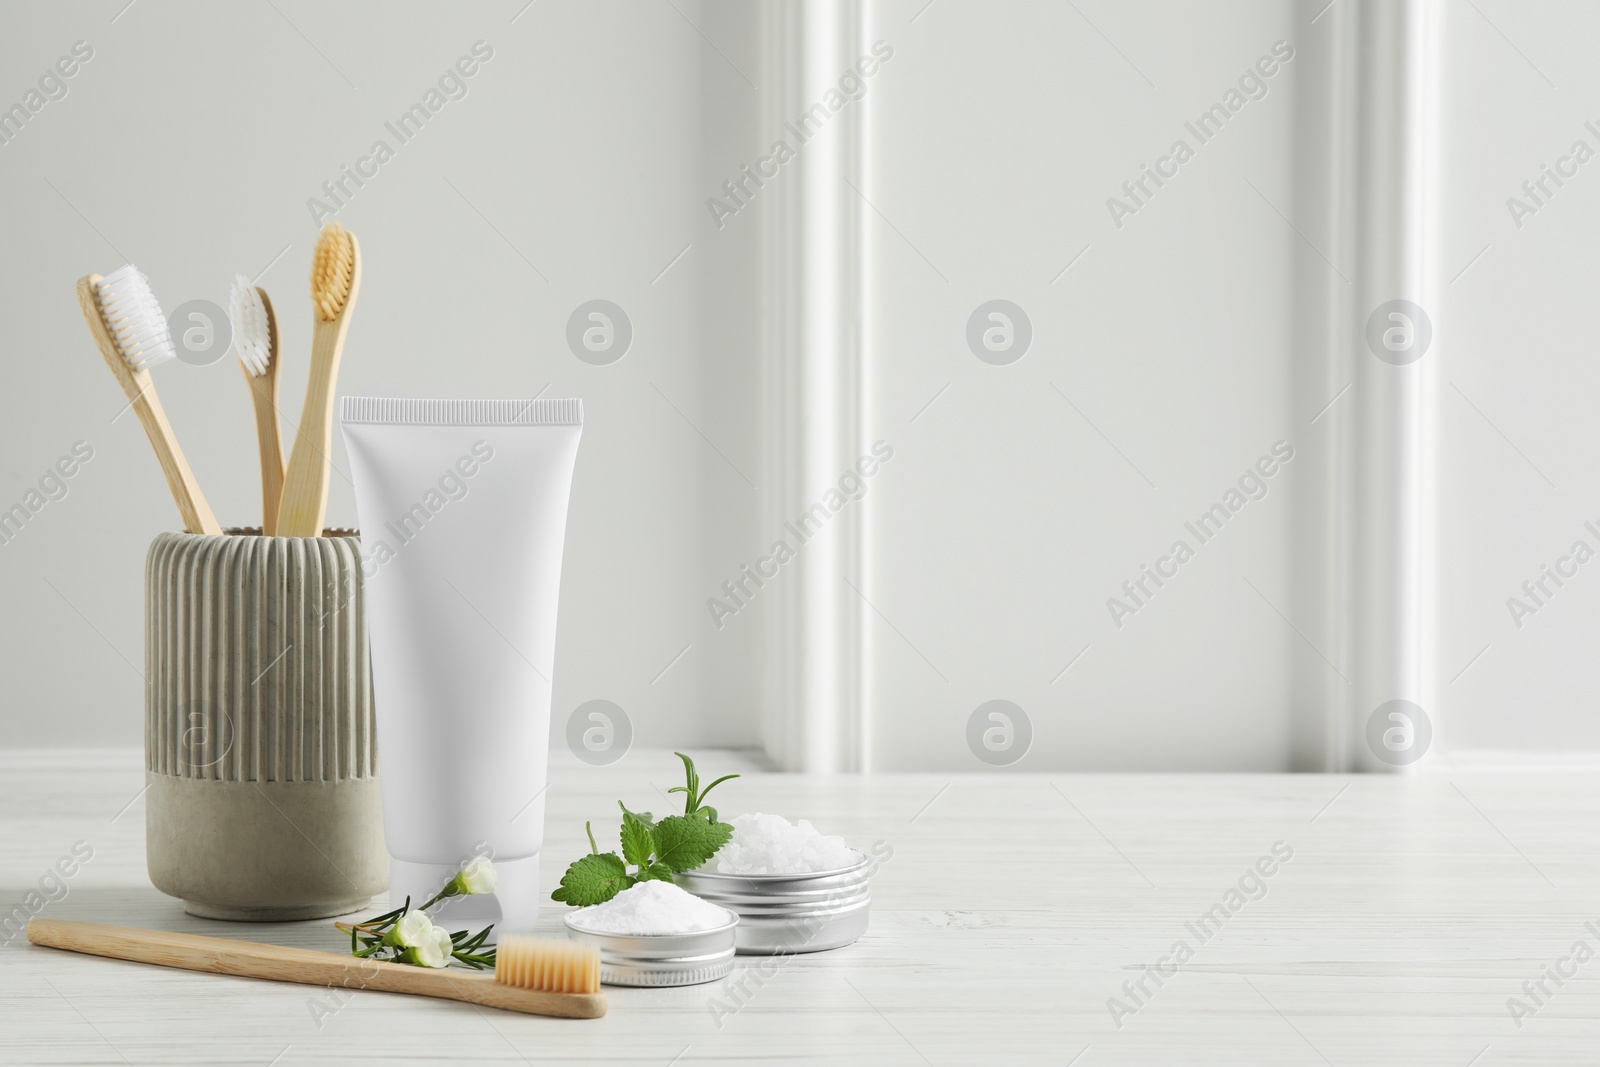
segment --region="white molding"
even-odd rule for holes
[[[1367,749],[1364,727],[1374,708],[1391,699],[1412,700],[1431,713],[1435,709],[1431,655],[1432,608],[1429,541],[1434,529],[1431,431],[1437,346],[1414,362],[1396,367],[1379,359],[1366,347],[1365,324],[1372,311],[1391,299],[1407,299],[1426,309],[1433,305],[1434,221],[1437,175],[1437,53],[1440,28],[1436,0],[1367,0],[1348,14],[1356,19],[1354,56],[1354,180],[1343,202],[1355,227],[1347,340],[1354,389],[1344,413],[1348,480],[1342,487],[1349,531],[1345,569],[1349,584],[1343,644],[1350,664],[1341,763],[1346,770],[1391,771]]]
[[[1293,306],[1293,411],[1309,413],[1288,434],[1297,449],[1307,444],[1303,487],[1295,496],[1292,615],[1313,620],[1308,636],[1328,658],[1302,655],[1292,676],[1289,767],[1295,771],[1338,772],[1347,767],[1351,641],[1350,516],[1353,416],[1353,299],[1347,279],[1356,259],[1357,241],[1352,219],[1360,145],[1356,119],[1359,84],[1357,17],[1351,3],[1330,7],[1316,28],[1322,38],[1316,48],[1297,40],[1292,152],[1294,194],[1309,237],[1327,257],[1328,262],[1305,250],[1294,273]],[[1306,24],[1319,9],[1301,5]]]
[[[764,227],[765,307],[768,367],[764,520],[776,537],[818,500],[861,455],[860,267],[859,212],[859,107],[848,106],[804,140],[776,180]],[[804,544],[785,570],[785,594],[768,601],[763,739],[769,756],[784,770],[827,773],[862,769],[861,622],[861,558],[858,508],[845,508]],[[860,54],[860,10],[855,0],[785,0],[768,7],[767,122],[773,140],[798,141],[792,123],[823,97]]]
[[[85,748],[0,748],[0,773],[29,771],[94,770],[139,771],[144,768],[144,755],[141,747]],[[762,773],[771,770],[770,761],[760,749],[718,748],[693,748],[692,752],[704,764],[716,766],[720,772]],[[640,769],[681,771],[681,765],[670,749],[632,748],[619,763],[624,766]],[[549,752],[551,767],[591,768],[568,752],[564,745],[553,744]]]
[[[1415,773],[1427,775],[1465,774],[1600,773],[1600,751],[1551,753],[1531,751],[1483,750],[1444,752],[1435,750],[1414,766]],[[136,747],[119,748],[0,748],[0,773],[28,771],[95,770],[140,771],[144,766],[142,750]],[[706,764],[714,763],[722,769],[756,774],[770,770],[767,759],[757,750],[711,749],[696,752]],[[634,769],[679,767],[675,757],[665,749],[634,749],[625,758],[625,765]],[[551,749],[552,767],[585,767],[558,746]]]
[[[1572,773],[1593,774],[1600,771],[1600,752],[1549,752],[1498,750],[1470,750],[1454,752],[1432,752],[1416,764],[1418,772],[1426,775],[1491,773],[1522,774],[1561,774]]]
[[[1440,28],[1436,0],[1353,0],[1333,6],[1310,0],[1301,9],[1308,20],[1325,9],[1317,43],[1300,46],[1294,151],[1296,196],[1322,257],[1308,257],[1294,290],[1295,410],[1319,412],[1315,425],[1298,431],[1317,445],[1297,507],[1295,575],[1301,616],[1318,620],[1313,632],[1327,658],[1308,664],[1294,681],[1290,766],[1299,771],[1392,771],[1366,748],[1365,727],[1374,708],[1392,698],[1412,699],[1438,720],[1432,652],[1434,623],[1432,427],[1438,340],[1420,361],[1403,367],[1384,363],[1366,346],[1365,323],[1378,304],[1399,297],[1432,307],[1438,99],[1436,78]]]

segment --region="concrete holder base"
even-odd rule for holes
[[[363,910],[387,886],[389,857],[380,837],[369,829],[381,822],[380,792],[377,779],[337,782],[236,782],[182,778],[147,772],[147,857],[151,882],[164,893],[183,899],[187,913],[210,919],[265,922],[311,920]]]

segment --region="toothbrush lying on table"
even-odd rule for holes
[[[177,442],[156,393],[149,368],[176,357],[165,316],[144,275],[129,263],[105,278],[93,273],[79,280],[76,287],[81,310],[94,339],[145,430],[180,511],[186,532],[197,534],[221,534],[221,530]]]
[[[435,969],[296,948],[197,935],[64,920],[34,919],[26,926],[27,940],[37,945],[112,958],[199,971],[313,985],[425,995],[533,1014],[570,1018],[595,1018],[605,1015],[609,1000],[601,990],[599,949],[569,941],[506,936],[498,943],[494,973],[486,974],[446,968]]]

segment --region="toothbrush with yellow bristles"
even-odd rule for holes
[[[220,528],[182,452],[158,398],[149,369],[176,357],[166,318],[145,277],[134,265],[128,263],[108,276],[88,275],[77,282],[77,294],[82,314],[99,349],[147,434],[180,512],[186,532],[196,534],[221,534]]]
[[[279,335],[271,302],[264,290],[252,285],[243,274],[236,276],[230,295],[229,315],[233,329],[234,347],[252,396],[257,431],[262,483],[262,532],[265,537],[277,535],[278,515],[284,479],[284,463],[278,429],[277,401],[278,397]]]
[[[285,475],[278,517],[277,534],[290,537],[315,537],[322,533],[327,503],[335,385],[346,332],[359,289],[361,270],[359,247],[354,235],[331,221],[324,226],[315,248],[311,284],[314,312],[312,357],[305,401]]]
[[[493,974],[377,961],[311,950],[175,932],[139,929],[68,920],[34,919],[26,927],[26,938],[36,945],[111,958],[204,972],[321,986],[363,989],[436,997],[524,1013],[569,1018],[598,1018],[606,1013],[609,999],[600,989],[600,954],[597,948],[571,941],[506,936],[499,941]]]

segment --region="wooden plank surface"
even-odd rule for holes
[[[609,989],[611,1014],[591,1023],[517,1016],[462,1004],[369,992],[337,994],[268,982],[174,971],[41,949],[14,937],[0,948],[0,1063],[275,1065],[433,1062],[453,1056],[488,1063],[679,1064],[1175,1064],[1590,1064],[1600,1059],[1600,961],[1572,957],[1577,942],[1600,953],[1600,787],[1586,774],[1458,774],[1447,777],[907,775],[828,779],[754,773],[718,789],[723,813],[760,809],[808,819],[862,847],[883,840],[894,852],[875,879],[871,932],[853,947],[774,964],[746,956],[723,983],[669,990]],[[22,903],[77,841],[94,851],[40,914],[340,950],[331,922],[252,926],[195,920],[148,884],[143,867],[142,771],[129,767],[12,769],[0,774],[0,908]],[[553,889],[566,861],[584,851],[583,819],[613,832],[617,800],[664,813],[678,762],[666,753],[634,752],[607,769],[559,759],[551,788],[543,881]],[[738,753],[696,754],[708,773],[751,767]],[[562,909],[549,903],[540,925],[557,933]]]

